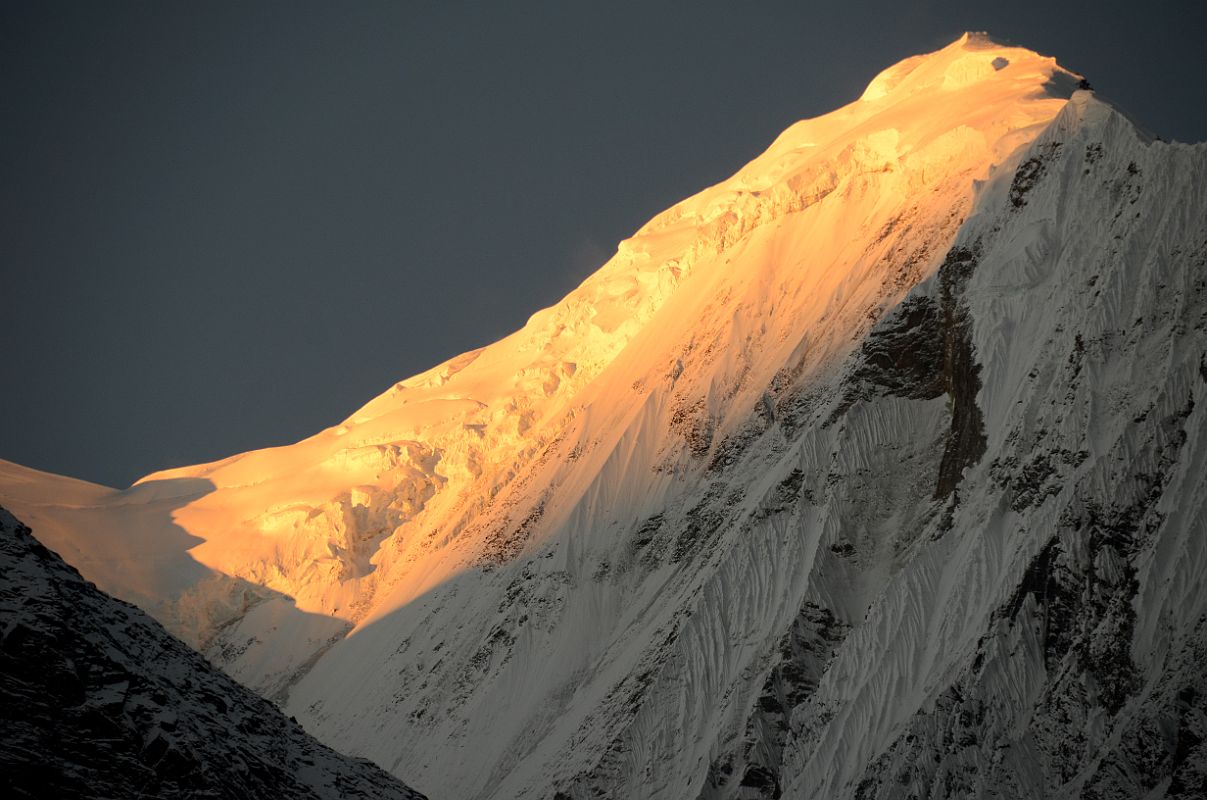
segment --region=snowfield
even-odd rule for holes
[[[1155,141],[1049,58],[970,33],[942,50],[889,67],[850,105],[791,127],[739,173],[654,217],[578,288],[509,337],[396,384],[343,422],[299,443],[151,476],[120,492],[0,462],[0,501],[101,589],[141,606],[238,680],[272,698],[323,742],[374,762],[440,798],[711,798],[1202,797],[1207,765],[1207,147]]]

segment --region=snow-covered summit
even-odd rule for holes
[[[1127,783],[1099,767],[1127,762],[1129,788],[1183,769],[1121,745],[1126,732],[1170,713],[1201,637],[1203,543],[1192,536],[1205,493],[1198,464],[1202,400],[1205,149],[1150,142],[1050,58],[968,34],[947,47],[884,70],[857,102],[791,127],[738,173],[657,215],[582,285],[510,336],[398,383],[341,423],[299,443],[151,476],[120,493],[0,464],[0,497],[104,589],[142,603],[238,678],[276,698],[323,739],[349,746],[442,797],[678,797],[954,795],[964,786],[1014,785],[1019,796]]]
[[[215,463],[152,474],[124,493],[91,493],[86,503],[142,516],[149,501],[177,545],[162,557],[172,576],[133,576],[104,566],[122,555],[107,542],[97,553],[58,523],[80,503],[46,503],[10,481],[0,493],[60,548],[93,565],[102,588],[146,604],[158,590],[157,614],[193,641],[207,641],[206,616],[218,624],[247,597],[288,596],[299,610],[355,624],[387,609],[380,594],[387,583],[397,604],[493,554],[501,505],[520,507],[506,516],[528,515],[539,501],[525,486],[538,459],[556,457],[551,445],[606,454],[606,441],[670,375],[691,366],[684,384],[703,394],[742,358],[760,379],[770,378],[805,340],[840,355],[886,300],[869,288],[877,260],[894,250],[912,250],[910,271],[897,280],[901,291],[933,267],[971,203],[973,181],[986,179],[1060,110],[1077,78],[1046,57],[968,33],[941,51],[908,59],[878,75],[861,99],[830,114],[795,124],[739,173],[658,215],[618,248],[616,255],[557,305],[537,313],[515,334],[398,383],[340,424],[295,445],[241,454]],[[542,542],[573,512],[574,496],[546,504],[542,524],[530,526],[524,538]],[[745,414],[759,393],[745,380],[719,407],[700,410],[710,418]],[[868,317],[829,327],[821,337],[808,320],[833,319],[836,300],[867,305]],[[726,352],[720,363],[690,353],[703,340]],[[734,349],[728,337],[750,337],[755,314],[767,315],[749,344]],[[593,457],[574,471],[585,481],[602,465]],[[233,600],[231,587],[194,563],[241,582]],[[178,506],[163,493],[197,493]],[[424,565],[403,575],[395,570],[415,558]],[[807,255],[795,242],[808,237]],[[733,303],[712,302],[727,292]]]

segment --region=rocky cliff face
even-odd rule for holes
[[[20,504],[118,593],[141,598],[170,624],[185,627],[225,670],[276,698],[313,732],[420,784],[437,797],[532,798],[1190,796],[1203,774],[1207,462],[1207,148],[1153,141],[1049,58],[972,36],[889,68],[852,105],[792,127],[740,173],[654,218],[584,285],[510,337],[398,384],[340,425],[298,444],[159,475],[123,493],[69,486],[10,466],[0,471],[0,495]],[[170,566],[133,580],[71,531],[88,519],[103,527],[133,519]]]
[[[0,779],[7,797],[101,798],[134,797],[179,798],[388,798],[418,800],[422,797],[367,761],[344,757],[314,740],[270,703],[235,683],[137,609],[103,594],[34,539],[29,529],[0,508],[0,725]]]

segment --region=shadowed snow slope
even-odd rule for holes
[[[395,385],[341,424],[297,444],[152,476],[122,493],[3,465],[0,499],[33,519],[106,590],[142,603],[239,679],[277,699],[312,731],[445,797],[855,797],[1175,794],[1204,769],[1203,543],[1207,173],[1205,148],[1149,141],[1051,59],[974,34],[885,70],[852,105],[793,126],[739,173],[656,216],[580,287],[511,336]],[[88,538],[88,519],[109,531],[134,518],[147,536],[194,537],[145,575],[111,568],[140,543]]]
[[[341,756],[310,737],[272,705],[218,671],[138,609],[103,594],[33,538],[30,531],[0,507],[0,689],[3,736],[0,740],[0,770],[7,797],[102,798],[135,797],[176,798],[362,798],[423,799],[371,763]]]

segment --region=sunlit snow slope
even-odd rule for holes
[[[243,682],[274,697],[321,739],[383,765],[437,797],[876,797],[1058,794],[1136,797],[1151,789],[1174,794],[1203,764],[1205,607],[1203,395],[1207,388],[1207,151],[1150,140],[1048,58],[972,35],[883,71],[854,104],[793,126],[738,174],[655,217],[579,288],[510,337],[395,385],[340,425],[297,444],[150,476],[122,493],[0,464],[0,499],[102,589],[143,605]]]

